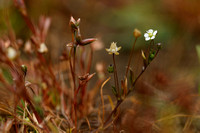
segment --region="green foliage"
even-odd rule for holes
[[[11,74],[9,70],[5,68],[0,69],[2,70],[2,73],[5,79],[11,84],[13,83],[13,79]]]
[[[103,24],[104,24],[113,29],[114,32],[104,35],[106,36],[105,40],[110,42],[113,38],[117,38],[120,40],[115,40],[118,42],[122,44],[124,44],[123,49],[127,50],[132,46],[128,44],[132,41],[132,35],[133,29],[137,27],[139,29],[144,32],[150,28],[159,30],[158,34],[159,38],[157,40],[159,41],[168,42],[169,38],[172,38],[175,34],[175,30],[171,27],[176,27],[175,23],[173,23],[173,20],[168,20],[166,23],[166,21],[162,14],[158,12],[158,11],[152,3],[152,1],[151,1],[145,3],[141,2],[136,2],[135,1],[133,5],[126,6],[122,8],[118,8],[113,10],[104,16],[105,17],[101,20]],[[136,49],[142,46],[145,44],[144,40],[139,40],[137,41],[141,44],[136,46]]]
[[[199,60],[200,62],[200,45],[196,45],[196,49]]]
[[[20,100],[21,102],[22,107],[19,106],[21,105],[17,105],[17,109],[16,112],[21,116],[23,116],[24,112],[24,109],[22,108],[25,108],[25,103],[23,99]],[[26,117],[26,114],[25,115]]]
[[[44,112],[42,107],[40,106],[42,105],[36,105],[35,108],[37,112],[40,116],[42,118],[44,118]]]
[[[112,86],[112,91],[115,96],[117,96],[117,92],[116,87]]]
[[[134,76],[134,72],[130,69],[129,70],[130,74],[129,79],[132,86],[135,80]]]

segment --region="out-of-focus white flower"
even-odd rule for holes
[[[110,54],[120,55],[119,54],[119,52],[118,52],[121,48],[121,46],[119,47],[118,48],[116,44],[118,43],[112,42],[109,49],[106,49],[106,51]]]
[[[106,78],[105,77],[105,72],[104,74],[105,66],[103,62],[97,62],[96,66],[96,70],[99,78],[102,79]]]
[[[152,29],[150,29],[147,31],[146,32],[144,35],[146,41],[152,40],[156,37],[157,31],[156,29],[155,31]]]
[[[103,43],[101,39],[99,37],[98,40],[94,41],[96,42],[91,43],[91,46],[94,51],[97,51],[103,49],[104,45],[103,47]]]
[[[8,48],[9,47],[11,43],[10,40],[6,40],[4,43],[5,48]]]
[[[39,48],[38,51],[38,52],[43,53],[44,53],[48,52],[48,48],[46,47],[45,43],[41,43]]]
[[[31,41],[29,39],[25,44],[24,51],[28,53],[32,53],[33,52],[31,44]]]
[[[8,47],[7,50],[7,56],[10,60],[14,60],[17,56],[17,52],[14,48],[10,47]]]
[[[97,72],[103,72],[104,70],[104,64],[101,62],[97,62],[96,64],[96,68]]]

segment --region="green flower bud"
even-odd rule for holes
[[[114,68],[113,64],[110,64],[107,69],[107,70],[109,73],[113,73],[114,72]]]
[[[153,59],[155,55],[154,54],[150,54],[149,58],[152,60]]]
[[[27,73],[27,66],[23,65],[21,65],[21,69],[24,73],[25,77]]]
[[[149,62],[150,62],[154,59],[155,55],[155,51],[151,51],[149,55]]]

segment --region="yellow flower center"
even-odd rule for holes
[[[153,33],[148,33],[149,37],[152,37],[153,35]]]

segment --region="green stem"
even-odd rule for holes
[[[150,41],[146,54],[147,52],[148,54],[145,56],[149,57],[149,53],[150,53],[151,47],[153,40]]]

